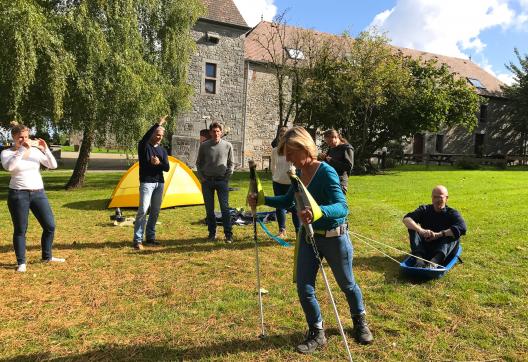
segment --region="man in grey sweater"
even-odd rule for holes
[[[217,122],[213,122],[209,128],[212,138],[200,144],[196,163],[197,169],[197,173],[202,185],[202,190],[206,212],[206,219],[209,234],[208,239],[210,242],[216,240],[216,219],[214,211],[214,193],[216,189],[221,210],[225,239],[226,243],[230,243],[233,241],[232,234],[232,228],[229,210],[229,194],[228,187],[229,179],[233,172],[234,167],[233,160],[233,151],[231,143],[221,139],[223,130],[221,124]]]

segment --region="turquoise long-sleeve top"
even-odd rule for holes
[[[323,216],[312,224],[315,230],[330,230],[346,222],[346,218],[348,214],[348,206],[340,185],[340,180],[334,168],[323,162],[322,162],[312,179],[307,188],[310,193],[322,210]],[[295,205],[294,190],[291,186],[287,193],[283,195],[272,197],[265,197],[265,204],[275,208],[289,209]]]

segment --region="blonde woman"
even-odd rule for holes
[[[280,142],[278,150],[280,155],[285,155],[287,161],[292,163],[300,172],[300,178],[322,210],[323,217],[313,222],[315,245],[321,258],[326,259],[341,289],[346,297],[353,321],[353,334],[358,342],[364,344],[371,343],[373,338],[366,322],[365,311],[361,290],[355,281],[352,269],[353,250],[346,225],[348,207],[336,171],[326,163],[317,161],[317,148],[309,133],[303,127],[293,127],[286,132]],[[308,325],[308,332],[306,338],[296,349],[301,353],[311,353],[327,343],[323,328],[323,321],[319,305],[315,293],[315,283],[319,265],[313,246],[308,244],[302,235],[298,249],[296,276],[297,293]],[[294,204],[294,192],[292,186],[285,195],[265,198],[265,204],[272,207],[289,208]],[[298,214],[303,224],[312,223],[313,215],[309,207]],[[256,195],[248,195],[248,203],[252,206],[256,205]]]
[[[12,148],[2,151],[1,160],[3,168],[11,174],[7,201],[14,229],[13,236],[13,243],[17,260],[17,272],[26,272],[26,232],[28,225],[29,210],[30,209],[42,227],[41,245],[43,262],[65,262],[63,258],[56,258],[52,256],[52,247],[55,229],[55,220],[45,192],[40,170],[41,165],[54,170],[57,166],[57,163],[44,139],[29,140],[29,129],[25,126],[12,121],[11,126],[11,133],[14,144]]]

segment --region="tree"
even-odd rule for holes
[[[374,152],[392,141],[399,141],[420,131],[427,130],[433,131],[460,123],[471,129],[476,123],[479,100],[477,94],[468,87],[464,80],[456,78],[445,65],[440,66],[433,62],[425,62],[404,57],[388,44],[387,38],[374,32],[363,32],[355,40],[345,36],[340,51],[326,51],[320,53],[301,93],[301,118],[306,124],[316,128],[335,128],[340,130],[356,149],[356,170],[374,170],[369,160]]]
[[[272,70],[277,83],[278,117],[277,134],[281,127],[286,126],[290,123],[296,123],[298,115],[303,104],[300,97],[307,74],[314,64],[313,60],[317,58],[317,53],[323,48],[322,44],[327,43],[328,34],[315,33],[314,31],[298,28],[287,25],[286,16],[286,11],[274,18],[273,22],[268,27],[264,27],[265,31],[258,34],[254,39],[265,51],[267,64]]]
[[[82,133],[82,143],[74,171],[66,188],[82,187],[92,145],[109,137],[132,150],[146,128],[161,115],[168,113],[176,115],[189,105],[190,87],[186,84],[188,63],[195,44],[189,31],[204,8],[199,0],[87,0],[82,2],[74,0],[28,2],[16,1],[6,7],[12,12],[1,16],[0,27],[4,39],[16,40],[24,36],[13,48],[0,55],[0,70],[10,66],[10,59],[14,59],[13,71],[1,83],[6,85],[8,98],[2,106],[2,113],[14,118],[30,119],[51,119],[63,130]],[[37,30],[38,37],[18,23],[12,13],[26,19]],[[38,96],[36,104],[44,104],[43,109],[34,111],[33,93]],[[49,64],[53,65],[45,76],[37,72],[38,68],[46,69]],[[47,79],[55,86],[40,89]],[[28,65],[23,64],[28,56],[33,61]]]
[[[528,152],[528,54],[522,56],[516,47],[514,53],[520,65],[511,62],[505,66],[514,74],[514,84],[503,87],[504,96],[508,99],[505,109],[505,114],[508,118],[513,129],[519,133],[520,153],[525,156]]]
[[[67,84],[66,79],[73,75],[74,69],[74,58],[64,47],[63,40],[58,28],[60,21],[60,15],[51,10],[51,6],[34,1],[15,0],[0,2],[0,38],[4,40],[0,50],[0,125],[7,127],[11,119],[22,119],[30,126],[44,127],[50,120],[57,121],[62,117]]]

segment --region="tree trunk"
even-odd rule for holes
[[[94,131],[89,127],[91,126],[86,126],[83,132],[83,138],[79,152],[79,155],[75,165],[73,173],[65,187],[68,190],[82,187],[84,183],[85,175],[88,165],[91,150],[95,136]]]

